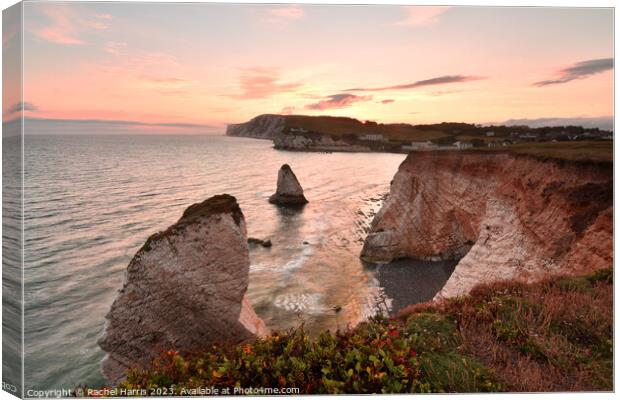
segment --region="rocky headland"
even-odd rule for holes
[[[227,136],[272,140],[275,149],[293,151],[332,152],[365,152],[386,150],[386,145],[370,141],[360,140],[354,132],[362,133],[368,130],[363,123],[355,119],[340,117],[323,117],[293,116],[270,114],[264,114],[253,118],[245,123],[229,124],[226,131]],[[399,146],[393,146],[395,151],[400,151]],[[334,127],[344,128],[345,132],[338,129],[334,130]]]
[[[503,280],[522,279],[530,281],[552,274],[576,274],[609,267],[613,262],[613,187],[612,162],[577,162],[503,153],[475,152],[420,152],[409,154],[395,175],[388,200],[374,218],[361,255],[366,261],[387,262],[401,258],[412,258],[428,260],[459,260],[454,272],[435,299],[466,294],[477,284]]]
[[[243,137],[262,139],[272,139],[279,133],[284,131],[286,123],[285,117],[280,115],[272,114],[264,114],[256,117],[245,123],[233,124],[228,124],[226,132],[226,136]]]
[[[210,345],[220,342],[241,342],[269,334],[265,324],[256,314],[246,297],[250,264],[244,217],[234,197],[220,194],[187,208],[178,222],[162,232],[152,235],[134,257],[127,268],[123,286],[106,317],[105,333],[97,342],[107,354],[102,363],[102,372],[112,382],[123,380],[126,369],[148,367],[152,360],[168,350],[174,350],[186,354],[205,349]]]
[[[485,126],[465,123],[449,122],[435,124],[379,123],[372,121],[362,121],[347,117],[262,114],[246,122],[227,125],[226,136],[243,137],[272,140],[275,149],[293,151],[332,152],[380,152],[407,153],[411,151],[449,151],[510,146],[515,144],[532,143],[578,142],[584,140],[611,143],[612,133],[596,129],[589,129],[578,127],[557,127],[529,128],[525,126]]]

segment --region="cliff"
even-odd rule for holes
[[[286,123],[285,117],[283,116],[272,114],[264,114],[256,117],[245,123],[233,124],[228,124],[226,132],[226,136],[245,137],[263,139],[273,139],[276,134],[284,131]]]
[[[274,148],[280,150],[303,151],[325,151],[348,152],[367,152],[372,151],[371,146],[358,144],[351,141],[329,135],[312,133],[297,134],[293,134],[285,132],[280,132],[273,137]]]
[[[442,153],[437,152],[423,153],[410,153],[401,165],[392,183],[389,199],[375,217],[362,251],[362,258],[373,261],[386,262],[403,257],[423,259],[449,259],[460,260],[451,276],[436,298],[457,296],[469,292],[476,284],[518,278],[533,280],[548,274],[561,273],[574,274],[611,266],[613,262],[613,231],[612,208],[613,180],[611,163],[589,163],[542,159],[505,153],[458,152]]]
[[[123,379],[127,368],[144,368],[163,351],[174,350],[184,354],[203,349],[212,344],[223,341],[242,342],[269,333],[263,322],[255,313],[245,295],[249,280],[249,255],[244,217],[234,197],[221,194],[189,207],[179,221],[164,231],[151,236],[128,265],[124,283],[107,316],[105,332],[98,342],[107,355],[102,363],[102,372],[112,383]]]

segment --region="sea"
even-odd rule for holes
[[[24,285],[25,363],[26,389],[45,390],[73,388],[79,385],[99,386],[107,384],[98,367],[104,355],[96,342],[104,330],[105,316],[122,285],[124,272],[130,260],[150,235],[176,222],[188,206],[224,192],[236,197],[245,216],[249,237],[272,240],[272,247],[251,246],[248,296],[255,310],[270,329],[291,329],[302,325],[313,335],[323,330],[348,329],[378,313],[390,314],[407,305],[428,300],[442,287],[454,269],[454,263],[401,260],[383,265],[365,263],[358,258],[371,221],[388,194],[391,181],[405,154],[295,152],[274,150],[271,141],[221,136],[144,135],[49,135],[25,135],[24,172]],[[289,209],[269,204],[268,197],[275,192],[278,169],[285,163],[289,164],[299,179],[309,203],[301,209]],[[4,139],[5,153],[10,142]]]

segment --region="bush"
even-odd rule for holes
[[[537,283],[501,282],[476,287],[470,295],[435,303],[417,305],[391,319],[375,318],[351,330],[333,333],[326,331],[311,339],[302,327],[284,332],[276,332],[253,343],[216,345],[200,354],[182,356],[174,351],[167,351],[147,369],[130,371],[118,388],[133,389],[174,388],[175,394],[188,395],[193,388],[298,388],[300,393],[372,393],[529,391],[613,390],[613,354],[612,269],[605,269],[584,277],[558,277]]]
[[[412,317],[407,323],[378,319],[362,324],[355,330],[334,333],[323,332],[312,340],[302,328],[282,333],[275,333],[252,344],[219,347],[211,352],[187,359],[172,351],[155,361],[151,370],[131,370],[121,387],[129,388],[174,387],[177,394],[184,388],[213,387],[219,388],[234,387],[299,388],[302,393],[380,393],[489,391],[499,389],[492,373],[475,360],[457,353],[458,334],[454,323],[438,315],[423,314]]]

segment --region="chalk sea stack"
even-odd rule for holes
[[[246,297],[250,264],[245,220],[235,198],[229,195],[218,195],[187,208],[180,219],[166,230],[152,235],[136,254],[127,267],[123,286],[106,317],[105,333],[97,342],[107,354],[102,363],[102,373],[114,384],[123,379],[128,368],[148,367],[151,361],[167,350],[175,350],[183,354],[206,349],[210,345],[221,342],[241,342],[269,334],[265,324],[256,314]]]
[[[303,194],[303,190],[296,176],[288,164],[283,164],[278,173],[277,186],[276,193],[269,197],[269,202],[274,204],[294,206],[295,205],[303,205],[309,202],[308,201]]]

